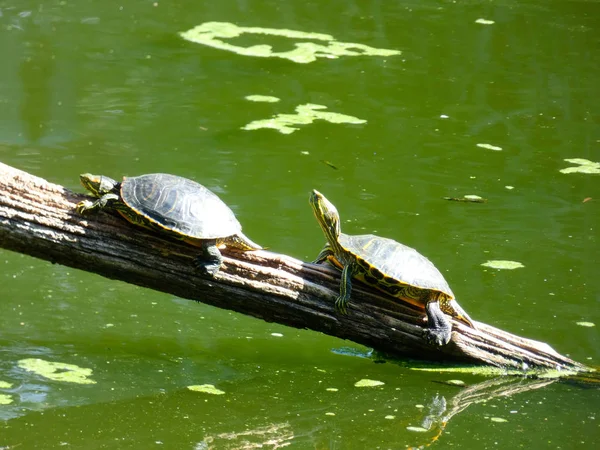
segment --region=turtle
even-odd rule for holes
[[[165,234],[201,248],[201,253],[195,260],[196,265],[203,275],[214,276],[220,269],[223,259],[218,247],[227,246],[245,251],[263,249],[242,233],[242,228],[231,209],[215,194],[203,185],[183,177],[169,174],[157,173],[124,178],[122,182],[118,182],[106,176],[85,173],[80,175],[81,184],[98,199],[94,201],[85,200],[77,204],[76,211],[82,214],[101,209],[115,210],[133,224]]]
[[[430,260],[412,248],[390,239],[370,234],[366,235],[348,235],[341,232],[339,213],[333,204],[324,197],[319,191],[313,190],[309,201],[315,216],[327,239],[327,243],[314,262],[319,263],[328,262],[342,270],[340,289],[340,293],[335,302],[335,308],[344,315],[351,295],[353,277],[396,298],[425,309],[428,323],[424,336],[429,343],[436,346],[444,346],[450,341],[452,326],[445,313],[473,328],[476,326],[467,314],[458,304],[452,291],[443,276]]]

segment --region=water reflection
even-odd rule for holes
[[[472,405],[486,402],[499,397],[508,397],[547,386],[559,380],[556,379],[536,379],[512,377],[501,377],[472,385],[463,389],[448,401],[444,396],[436,394],[429,403],[426,416],[422,420],[419,427],[414,427],[415,431],[419,428],[423,431],[432,431],[436,433],[428,436],[419,446],[420,449],[440,439],[451,419]]]

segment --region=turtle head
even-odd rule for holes
[[[327,238],[330,243],[336,243],[341,232],[340,219],[339,213],[333,204],[324,197],[325,196],[316,190],[313,190],[310,196],[309,201],[315,216]]]
[[[83,186],[95,196],[99,198],[106,194],[113,192],[118,189],[118,183],[114,180],[106,176],[96,175],[86,173],[80,175],[80,181]]]

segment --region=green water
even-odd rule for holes
[[[309,261],[319,252],[324,240],[307,203],[309,190],[317,188],[338,206],[347,233],[378,233],[419,249],[440,267],[470,317],[548,344],[581,362],[597,365],[600,358],[599,175],[561,172],[573,157],[600,163],[600,3],[532,0],[517,2],[302,2],[298,1],[124,2],[0,0],[0,161],[79,191],[78,173],[90,171],[116,177],[163,171],[196,179],[215,191],[234,209],[250,238],[272,249]],[[481,377],[415,372],[395,363],[376,364],[365,347],[309,331],[291,329],[0,250],[0,383],[0,395],[13,401],[0,407],[0,448],[117,448],[238,449],[262,442],[263,448],[334,449],[394,449],[431,443],[440,448],[588,448],[600,439],[597,392],[558,382],[538,389],[517,380],[522,392],[472,403],[461,388],[438,383],[459,377],[475,390],[488,380]],[[245,56],[183,40],[178,33],[206,22],[230,22],[238,25],[329,34],[338,41],[403,52],[398,56],[344,56],[301,64],[282,59]],[[318,120],[286,135],[271,129],[241,130],[247,123],[293,112],[298,105],[326,105],[327,110],[368,121],[363,124],[336,124]],[[92,369],[93,384],[81,385],[49,380],[19,367],[19,360],[36,357]],[[270,44],[277,53],[294,49],[290,38],[246,34],[226,41],[240,47]],[[518,261],[526,267],[512,271],[487,269],[480,264],[498,259]],[[472,194],[488,198],[485,204],[449,202],[441,199]],[[211,384],[226,393],[219,396],[189,391],[186,386]],[[255,103],[244,98],[256,94],[278,97],[278,103]],[[378,380],[386,384],[366,389],[353,386],[360,379]],[[594,322],[597,327],[580,327],[577,322]],[[477,147],[489,143],[502,151]],[[481,17],[494,24],[475,23]]]

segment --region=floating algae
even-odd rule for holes
[[[224,22],[206,22],[191,29],[180,33],[183,38],[189,41],[246,56],[283,58],[298,63],[309,63],[314,61],[318,58],[326,58],[333,59],[343,56],[387,56],[400,55],[401,51],[375,48],[363,44],[338,42],[331,35],[283,29],[252,27],[240,27],[232,23]],[[225,42],[225,40],[239,37],[243,34],[253,34],[283,37],[295,40],[301,40],[301,42],[294,42],[294,50],[282,52],[274,52],[272,46],[267,44],[242,47]],[[305,42],[308,40],[322,41],[326,44],[320,44],[312,42]]]
[[[488,260],[487,262],[480,264],[483,266],[497,269],[512,270],[525,267],[522,263],[514,261],[506,260]]]
[[[479,146],[478,147],[496,151],[500,151],[503,149],[500,147],[485,143],[479,143],[475,145]]]
[[[354,386],[357,387],[372,387],[384,385],[386,383],[377,380],[363,379],[362,379],[357,382],[356,382]]]
[[[600,163],[591,161],[586,159],[578,158],[573,158],[563,160],[572,164],[576,164],[578,166],[561,169],[560,172],[565,174],[572,173],[598,174],[600,174]]]
[[[261,95],[249,95],[244,98],[247,100],[255,102],[262,102],[273,103],[281,101],[278,97]]]
[[[82,384],[94,384],[97,382],[88,378],[92,373],[92,369],[79,367],[78,365],[56,362],[46,361],[41,359],[31,358],[18,361],[19,367],[28,371],[33,372],[44,377],[52,380]]]
[[[294,125],[304,125],[309,124],[319,119],[338,124],[342,123],[359,124],[366,123],[366,120],[360,119],[356,117],[332,112],[319,111],[327,108],[326,106],[314,104],[306,104],[295,107],[296,114],[278,114],[274,118],[254,121],[241,128],[244,130],[253,130],[265,128],[275,129],[283,134],[290,134],[300,129]]]
[[[203,385],[196,385],[188,386],[188,389],[197,392],[201,392],[214,395],[221,395],[225,394],[225,392],[216,388],[214,385],[210,384],[205,384]]]

